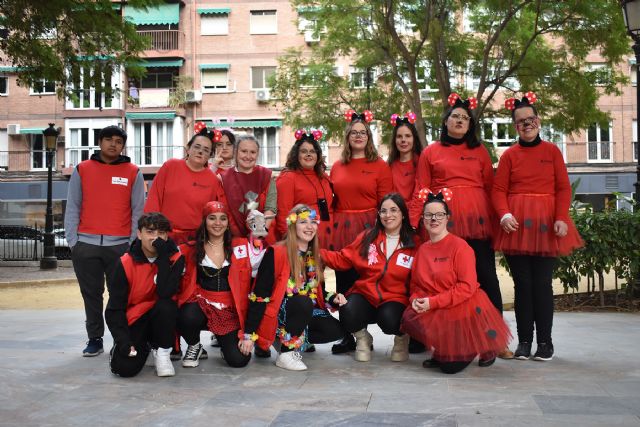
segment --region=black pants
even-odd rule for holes
[[[312,343],[325,343],[334,341],[342,337],[343,333],[339,321],[331,316],[313,316],[313,311],[314,307],[311,299],[303,295],[295,295],[288,298],[286,305],[286,312],[284,328],[292,336],[299,336],[308,325],[308,341]],[[281,352],[292,351],[288,347],[281,346]]]
[[[491,240],[484,240],[470,239],[466,242],[471,246],[474,251],[476,260],[476,268],[477,276],[480,287],[487,295],[494,306],[502,313],[503,310],[501,294],[496,269],[495,253],[491,246]]]
[[[74,269],[80,288],[84,303],[86,320],[86,327],[88,338],[101,338],[104,334],[103,301],[105,275],[106,280],[110,280],[115,263],[127,250],[130,245],[126,244],[114,246],[98,246],[82,242],[78,242],[72,249],[71,256]]]
[[[343,305],[339,310],[341,323],[346,332],[351,333],[358,331],[364,328],[369,324],[377,323],[384,333],[390,335],[401,335],[400,326],[402,315],[406,307],[404,304],[397,302],[387,302],[382,304],[376,308],[368,302],[364,296],[354,293],[347,297],[347,304]]]
[[[336,281],[336,292],[344,294],[350,289],[359,276],[355,269],[352,269],[344,271],[335,271]]]
[[[137,375],[142,369],[149,353],[149,346],[165,348],[173,347],[174,333],[176,327],[177,303],[171,299],[160,299],[152,308],[129,327],[130,337],[137,352],[136,357],[128,357],[129,348],[120,349],[121,343],[116,343],[111,351],[110,366],[113,373],[122,377],[131,377]]]
[[[178,329],[188,345],[194,345],[200,342],[200,331],[204,330],[208,330],[208,321],[197,302],[184,304],[180,309],[178,315]],[[251,359],[251,355],[245,355],[241,353],[238,347],[239,338],[238,337],[238,330],[233,331],[224,335],[215,334],[219,344],[225,361],[230,367],[243,367],[247,365]]]
[[[537,343],[552,343],[551,336],[553,320],[554,305],[552,283],[553,273],[557,263],[557,259],[553,257],[548,257],[521,255],[505,255],[507,260],[515,286],[515,311],[518,337],[519,341],[531,343],[533,341],[534,323],[535,325]]]

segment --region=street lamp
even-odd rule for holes
[[[54,154],[56,147],[57,138],[59,133],[55,128],[53,123],[49,123],[49,127],[43,131],[46,147],[46,158],[48,171],[47,194],[47,202],[45,222],[44,245],[43,255],[40,261],[40,269],[53,269],[57,268],[57,259],[55,255],[53,228],[52,197],[52,166]]]

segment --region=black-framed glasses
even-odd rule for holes
[[[470,120],[470,116],[469,116],[462,114],[454,113],[449,116],[455,120],[460,120],[465,121],[465,122]]]
[[[349,136],[354,138],[359,136],[363,137],[367,137],[368,135],[367,131],[366,130],[360,131],[355,131],[353,130],[349,132]]]
[[[426,220],[431,220],[435,219],[439,221],[444,219],[447,215],[446,212],[438,212],[434,213],[424,213],[422,217]]]
[[[520,127],[529,126],[535,123],[535,122],[537,118],[536,116],[532,116],[516,121],[515,123],[517,127]]]

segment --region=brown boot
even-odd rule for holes
[[[408,333],[403,335],[394,337],[394,345],[391,352],[391,361],[396,362],[403,362],[409,359],[408,347],[409,343],[409,337]]]
[[[497,357],[503,359],[507,360],[515,358],[514,357],[514,353],[507,347],[501,351],[497,354]]]

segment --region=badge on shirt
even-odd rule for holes
[[[242,246],[235,246],[233,249],[234,254],[237,259],[239,259],[244,258],[248,256],[247,251],[247,247],[244,245],[240,245]]]
[[[122,177],[112,177],[112,184],[117,185],[127,186],[128,184],[128,178]]]
[[[410,269],[414,258],[411,256],[404,254],[400,254],[397,258],[396,265]]]

